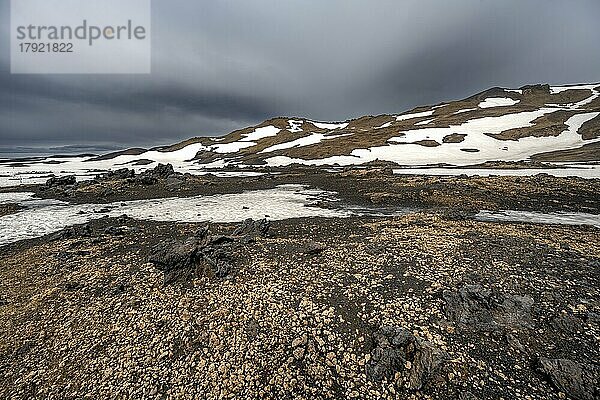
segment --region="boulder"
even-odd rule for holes
[[[578,400],[592,400],[600,398],[600,368],[595,365],[578,363],[567,359],[552,359],[541,357],[538,361],[539,369],[550,378],[551,382],[560,390],[572,398]]]
[[[66,175],[68,176],[56,177],[52,177],[46,181],[46,187],[50,188],[51,187],[64,186],[73,185],[77,184],[75,175]]]
[[[169,240],[158,244],[152,249],[149,261],[155,265],[158,269],[164,272],[165,284],[180,280],[186,281],[200,275],[209,275],[223,278],[231,272],[232,268],[235,239],[225,236],[215,236],[209,235],[208,227],[204,227],[195,234],[183,241]]]
[[[374,334],[374,347],[371,353],[371,359],[366,367],[367,376],[374,381],[381,381],[385,379],[390,381],[399,376],[396,385],[409,390],[417,390],[443,380],[443,366],[448,358],[447,353],[428,342],[415,336],[410,332],[400,327],[386,326]]]
[[[443,294],[444,303],[444,311],[448,319],[455,322],[458,326],[464,329],[479,331],[490,331],[502,328],[515,329],[532,327],[530,316],[530,309],[534,302],[532,298],[524,296],[504,294],[492,289],[486,289],[479,285],[465,285],[457,291],[446,290]]]
[[[267,219],[255,220],[250,218],[243,221],[241,226],[238,227],[233,233],[234,236],[243,236],[247,238],[266,237],[268,236],[270,228],[270,223]]]

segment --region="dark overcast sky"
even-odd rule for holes
[[[9,0],[0,0],[2,40],[0,47],[0,147],[78,144],[131,146],[148,146],[171,143],[188,137],[221,134],[279,115],[300,116],[321,120],[343,120],[361,115],[397,112],[419,105],[464,97],[492,86],[518,87],[530,83],[572,83],[600,81],[600,0],[291,0],[221,0],[215,1],[153,0],[153,74],[147,75],[10,75],[8,41]]]

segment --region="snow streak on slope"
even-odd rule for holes
[[[421,117],[431,116],[435,111],[436,110],[429,110],[431,111],[427,111],[416,113],[414,113],[402,115],[396,117],[396,121],[401,121],[408,120]]]
[[[484,102],[479,103],[478,107],[481,108],[488,108],[506,106],[511,106],[519,103],[521,101],[508,98],[488,98],[483,101]]]
[[[588,84],[584,85],[562,86],[552,86],[550,89],[552,94],[558,94],[565,91],[570,90],[592,90],[596,87],[600,85],[596,84]]]
[[[282,130],[273,126],[268,126],[255,129],[254,132],[248,134],[242,139],[239,141],[255,141],[259,140],[263,138],[275,136]]]
[[[333,135],[329,135],[329,136],[317,133],[316,133],[309,136],[300,138],[289,142],[285,142],[280,144],[271,146],[259,152],[259,154],[297,147],[301,147],[320,143],[322,140],[333,139],[345,136],[351,135],[352,134]]]
[[[340,129],[344,129],[350,124],[348,123],[332,123],[316,122],[312,121],[311,123],[318,128],[322,129],[331,130]]]

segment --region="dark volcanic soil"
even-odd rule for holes
[[[348,203],[414,206],[424,211],[399,217],[332,219],[309,218],[272,222],[266,236],[267,224],[212,224],[208,235],[201,224],[183,224],[104,218],[47,236],[0,247],[0,399],[139,398],[397,399],[522,399],[599,399],[600,321],[600,230],[594,227],[486,223],[464,219],[465,212],[484,209],[572,210],[598,213],[600,181],[540,176],[525,178],[444,178],[392,176],[385,168],[331,173],[298,171],[252,178],[169,176],[141,182],[140,177],[101,179],[84,185],[67,180],[30,188],[40,195],[77,202],[105,202],[165,196],[221,193],[272,187],[286,183],[300,183],[335,191]]]
[[[16,213],[21,207],[16,204],[0,204],[0,217],[2,216]]]
[[[577,366],[597,365],[600,305],[600,249],[595,228],[496,224],[445,220],[429,213],[393,218],[309,219],[274,222],[267,237],[239,245],[233,256],[233,269],[225,279],[198,273],[189,280],[164,284],[163,273],[147,260],[155,243],[188,237],[200,226],[105,219],[94,221],[83,235],[55,235],[5,246],[0,257],[0,392],[2,398],[163,398],[401,398],[412,393],[418,398],[558,398],[574,388],[552,383],[552,376],[540,368],[540,360],[569,359]],[[233,225],[212,225],[212,233],[231,234]],[[409,348],[399,339],[386,341],[392,331],[409,336]],[[118,235],[105,233],[108,226],[127,226]]]

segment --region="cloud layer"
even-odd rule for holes
[[[600,3],[596,0],[561,1],[557,0],[452,0],[379,0],[375,1],[353,0],[271,0],[200,2],[179,0],[153,1],[153,73],[149,75],[9,75],[8,29],[9,1],[0,0],[3,40],[0,44],[0,147],[78,144],[121,146],[148,146],[171,143],[189,137],[221,134],[279,115],[307,117],[320,120],[343,120],[361,115],[398,112],[420,105],[460,98],[492,86],[516,87],[533,82],[567,83],[600,81],[600,53],[598,49]]]

